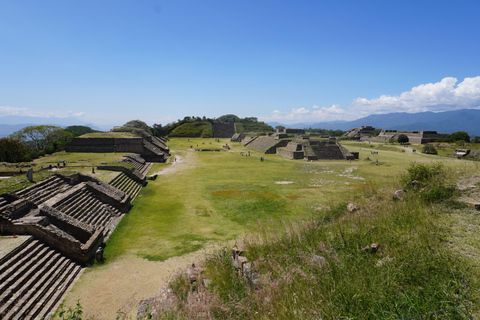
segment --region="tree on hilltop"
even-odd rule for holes
[[[151,133],[151,128],[144,122],[140,120],[130,120],[122,126],[127,127],[141,129]]]
[[[28,126],[22,129],[11,134],[10,138],[16,139],[32,147],[36,151],[44,151],[49,147],[53,146],[54,142],[59,141],[69,141],[73,138],[73,134],[64,130],[60,127],[49,125],[40,125],[38,126]]]
[[[65,131],[69,132],[75,136],[76,137],[89,133],[99,132],[87,126],[77,125],[72,125],[74,126],[69,126],[64,129]]]

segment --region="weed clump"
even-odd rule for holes
[[[453,197],[457,194],[456,186],[452,183],[453,179],[452,175],[441,162],[429,164],[415,163],[414,161],[407,169],[405,174],[401,178],[401,182],[405,189],[413,192],[417,192],[424,201],[429,202],[440,202],[451,199]]]

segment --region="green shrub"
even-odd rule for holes
[[[424,145],[422,149],[422,153],[431,154],[437,154],[437,149],[432,145],[431,145],[428,144]]]
[[[452,186],[450,182],[450,177],[446,169],[442,163],[438,162],[430,164],[418,163],[414,162],[407,168],[407,172],[400,178],[405,189],[419,192],[421,199],[428,202],[436,202],[449,199],[456,195],[456,190],[455,186]],[[418,184],[418,188],[414,188],[412,181],[416,180]]]

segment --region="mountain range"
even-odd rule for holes
[[[35,125],[53,125],[61,127],[65,127],[75,125],[79,125],[91,127],[92,129],[99,130],[108,130],[111,128],[99,128],[99,127],[76,118],[70,117],[61,118],[43,117],[19,116],[2,116],[0,119],[0,138],[4,137],[8,137],[12,133],[22,129],[25,127]]]
[[[471,136],[480,136],[480,110],[474,109],[464,109],[460,110],[435,113],[434,112],[406,113],[395,113],[372,115],[352,121],[337,121],[314,123],[298,123],[287,125],[276,122],[267,123],[273,127],[280,125],[291,128],[306,128],[340,130],[344,131],[361,126],[372,126],[378,129],[382,129],[412,131],[436,131],[439,133],[451,133],[459,131],[465,131]]]
[[[352,121],[330,121],[315,123],[297,123],[288,125],[276,122],[267,123],[274,128],[279,125],[292,128],[306,128],[340,130],[346,131],[352,128],[369,125],[379,129],[384,129],[414,131],[436,131],[439,133],[450,133],[458,131],[466,131],[471,136],[480,136],[480,110],[476,109],[464,109],[460,110],[435,113],[434,112],[406,113],[395,113],[372,115]],[[106,127],[90,124],[76,118],[69,117],[64,118],[31,117],[25,116],[4,116],[0,118],[0,138],[6,136],[27,126],[34,125],[54,125],[62,127],[74,125],[81,125],[88,126],[96,130],[109,130],[112,126]]]

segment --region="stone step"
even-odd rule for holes
[[[46,271],[42,273],[42,277],[31,287],[29,291],[24,294],[21,298],[15,305],[4,317],[10,319],[16,318],[21,319],[28,311],[32,304],[35,304],[35,297],[41,296],[42,291],[46,291],[53,283],[52,279],[55,279],[55,274],[59,274],[63,270],[66,268],[71,261],[65,257],[58,254],[60,257],[56,260],[54,265],[50,268],[45,270]]]
[[[9,282],[17,270],[21,269],[24,265],[29,263],[33,259],[34,259],[36,254],[41,251],[42,247],[41,243],[39,241],[35,240],[27,246],[10,260],[5,263],[2,267],[0,271],[0,292],[3,292],[10,282]]]
[[[2,275],[6,269],[7,269],[10,264],[15,263],[15,258],[19,259],[25,255],[29,251],[31,247],[34,240],[33,237],[30,236],[23,242],[13,250],[8,253],[1,258],[0,261],[0,275]]]
[[[88,192],[87,191],[88,195],[87,196],[82,203],[77,203],[75,204],[76,208],[75,212],[72,215],[72,217],[78,220],[82,221],[84,216],[88,213],[88,208],[92,206],[92,204],[97,200]]]
[[[61,210],[63,212],[71,217],[74,217],[76,214],[78,210],[80,210],[81,207],[78,205],[84,202],[88,199],[88,194],[86,190],[81,190],[79,193],[79,195],[75,202],[70,203],[69,206]]]
[[[91,225],[93,225],[98,228],[99,227],[105,227],[110,219],[111,219],[111,215],[105,208],[101,208],[103,209],[99,212],[98,213],[96,219],[94,219],[91,223]]]
[[[14,193],[18,194],[16,195],[23,196],[31,192],[33,191],[31,190],[36,190],[42,187],[51,183],[53,182],[51,181],[59,180],[59,178],[55,176],[37,183],[33,185],[19,190]]]
[[[53,253],[51,249],[41,244],[42,249],[35,254],[32,258],[23,265],[20,268],[16,269],[14,273],[10,273],[10,276],[2,284],[0,288],[0,304],[6,303],[15,292],[20,289],[37,270],[41,268],[41,263],[43,263],[50,258]]]
[[[25,275],[26,281],[19,283],[19,286],[15,287],[10,287],[11,292],[8,301],[4,301],[4,304],[0,308],[0,315],[4,318],[10,318],[9,314],[15,314],[14,308],[19,307],[18,303],[21,298],[23,299],[36,283],[38,284],[42,277],[45,273],[53,268],[58,261],[61,256],[59,253],[55,253],[51,248],[50,252],[41,260],[36,264],[35,268],[28,269],[28,275]]]
[[[79,198],[82,195],[81,190],[77,190],[77,191],[62,199],[54,204],[53,207],[59,209],[57,210],[63,211],[64,208],[68,208],[71,204],[76,202]]]
[[[72,262],[60,276],[50,288],[42,298],[37,300],[38,301],[28,314],[27,317],[39,319],[48,316],[49,312],[54,311],[53,308],[61,298],[74,281],[76,281],[78,273],[82,271],[82,267],[79,266]]]
[[[119,180],[121,179],[122,175],[125,175],[122,173],[120,173],[114,177],[109,183],[110,185],[115,186],[116,186]]]
[[[102,202],[95,199],[95,206],[93,206],[89,209],[91,210],[86,211],[85,219],[81,220],[88,224],[95,225],[94,221],[98,219],[98,217],[102,210],[104,206],[104,205]]]

